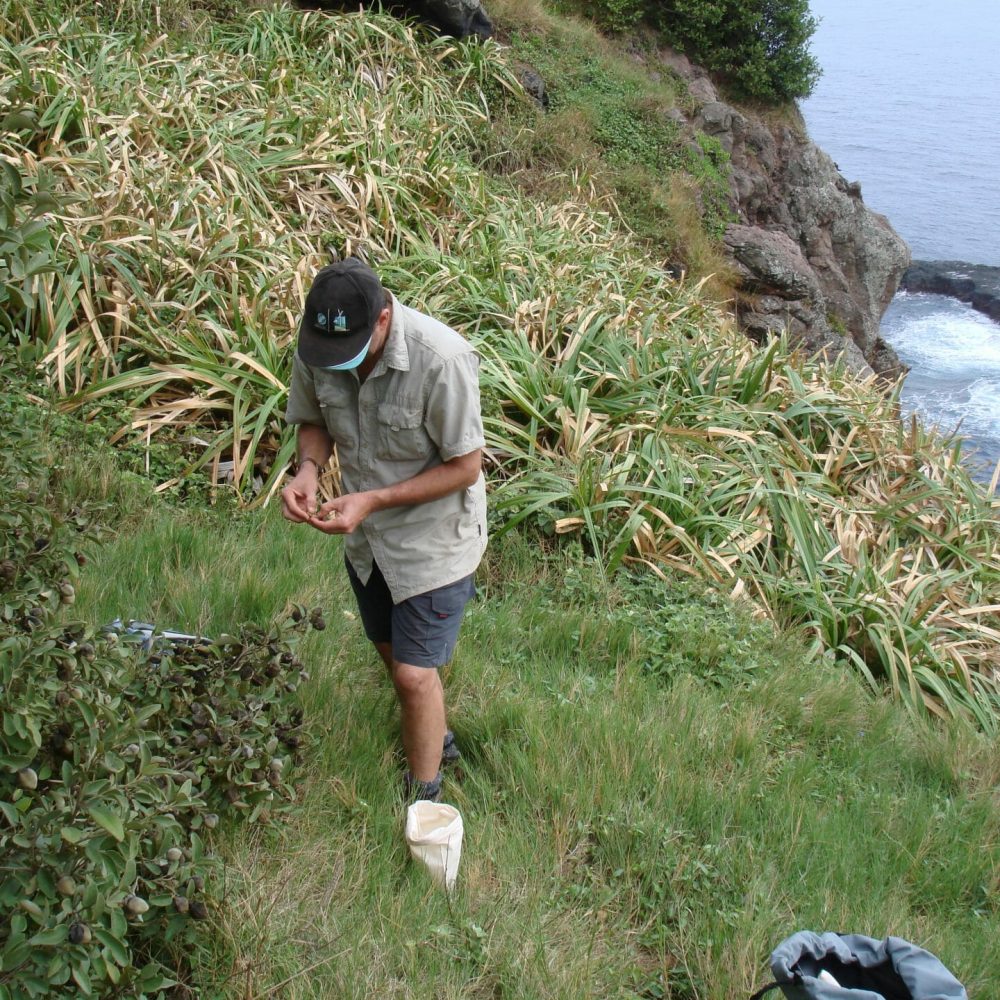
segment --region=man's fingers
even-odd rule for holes
[[[310,518],[309,504],[306,495],[292,489],[287,488],[282,491],[283,513],[287,519],[297,522],[304,522]],[[315,506],[314,501],[311,506]]]
[[[335,517],[325,518],[315,515],[308,517],[308,523],[315,528],[320,531],[327,534],[345,533],[337,518]]]

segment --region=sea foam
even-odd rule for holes
[[[903,293],[897,296],[883,318],[882,334],[911,369],[904,384],[902,403],[905,414],[916,413],[923,422],[947,434],[957,432],[968,441],[971,464],[991,466],[1000,460],[1000,325],[963,303],[939,295]]]

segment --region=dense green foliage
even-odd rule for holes
[[[808,0],[728,0],[722,3],[707,3],[702,0],[668,0],[652,5],[654,21],[673,42],[710,70],[719,73],[740,95],[775,102],[809,96],[820,73],[818,65],[807,47],[817,23],[809,11]]]
[[[586,0],[577,5],[613,31],[625,31],[644,21],[659,29],[667,40],[690,55],[692,59],[718,75],[740,96],[777,103],[809,96],[820,74],[820,68],[809,50],[809,42],[817,25],[816,18],[810,13],[808,0]]]
[[[32,598],[0,589],[13,610],[0,643],[38,659],[37,675],[8,674],[23,711],[3,720],[18,754],[0,764],[2,847],[28,861],[4,881],[0,952],[31,956],[0,979],[9,992],[77,989],[80,969],[95,992],[139,993],[143,969],[210,997],[611,998],[742,1000],[763,980],[767,950],[796,927],[900,934],[934,950],[980,996],[1000,978],[997,953],[1000,828],[994,799],[1000,767],[993,732],[997,694],[997,504],[961,470],[961,448],[897,422],[895,399],[774,343],[762,352],[736,333],[694,282],[678,284],[619,221],[613,200],[562,152],[581,137],[566,106],[538,126],[499,48],[429,39],[388,18],[264,10],[180,40],[157,33],[119,30],[0,0],[2,71],[33,88],[35,116],[0,138],[0,159],[19,168],[24,191],[47,169],[75,201],[44,213],[52,265],[18,286],[36,304],[19,314],[17,338],[78,416],[73,464],[49,450],[55,420],[35,403],[5,423],[44,421],[13,448],[23,469],[2,501],[30,523],[5,586],[40,580]],[[401,840],[398,725],[384,669],[362,633],[336,541],[287,523],[262,501],[281,481],[293,443],[280,418],[296,321],[307,279],[332,248],[365,250],[404,300],[463,330],[481,350],[494,536],[445,686],[465,765],[444,782],[467,822],[458,893],[431,892]],[[155,452],[160,438],[207,462],[215,509],[167,506],[84,446],[114,417],[115,436],[160,479],[174,477]],[[639,124],[645,164],[672,138],[635,87],[616,111],[609,82],[629,75],[574,51],[573,96],[602,95],[588,124],[612,158]],[[281,804],[288,735],[252,709],[262,692],[302,678],[289,653],[310,664],[299,690],[307,736],[297,807],[269,826],[225,821]],[[127,614],[218,637],[218,642],[147,654],[97,628],[127,609]],[[281,620],[290,602],[331,607],[328,626],[286,652],[277,627],[223,638],[235,622]],[[486,134],[500,103],[554,176],[525,195],[515,185],[530,172]],[[75,514],[96,498],[113,504],[115,532],[79,567]],[[78,772],[88,807],[25,846],[22,821],[47,821]],[[872,694],[890,688],[909,705],[959,717],[935,721]],[[90,910],[90,844],[108,884]],[[214,473],[215,458],[234,461],[231,486]],[[20,229],[35,210],[22,200],[8,229]],[[88,707],[59,704],[68,683]],[[192,901],[205,901],[209,919],[193,923]],[[708,143],[705,164],[725,165]]]
[[[291,799],[284,763],[299,745],[299,711],[291,698],[303,671],[289,644],[306,622],[305,615],[269,631],[247,626],[237,636],[175,644],[159,638],[144,649],[139,637],[70,618],[79,564],[85,563],[89,520],[85,511],[67,506],[60,481],[61,465],[48,437],[44,410],[27,405],[19,393],[6,393],[0,406],[0,692],[3,723],[0,738],[0,997],[154,996],[171,983],[171,966],[184,966],[179,950],[192,941],[194,922],[209,919],[218,891],[219,864],[211,848],[220,813],[244,814],[252,822],[278,813]],[[2,366],[5,385],[13,387],[10,367]]]
[[[467,334],[481,350],[496,525],[581,536],[608,574],[624,564],[683,568],[711,585],[745,597],[774,620],[810,630],[813,654],[857,669],[875,690],[887,687],[914,708],[972,716],[993,730],[998,704],[995,594],[1000,576],[995,505],[962,469],[959,449],[897,421],[895,399],[833,367],[807,361],[776,340],[765,353],[734,332],[694,284],[679,285],[623,228],[613,212],[596,209],[584,182],[554,202],[529,196],[478,168],[487,92],[517,94],[511,72],[494,46],[422,39],[406,26],[383,16],[336,17],[275,8],[214,29],[203,52],[158,39],[155,60],[144,37],[95,32],[83,21],[67,21],[56,35],[27,35],[8,62],[45,88],[38,108],[50,165],[60,164],[66,190],[80,201],[59,214],[57,271],[33,279],[47,304],[31,327],[53,382],[90,413],[115,398],[135,408],[121,433],[166,434],[207,442],[204,464],[231,461],[235,488],[244,502],[262,502],[279,487],[295,444],[281,418],[297,316],[308,275],[334,250],[364,249],[399,296]],[[617,114],[605,86],[599,111],[612,153],[635,123],[645,122],[653,153],[666,140],[628,99]],[[3,148],[30,169],[36,133],[15,135]],[[137,118],[131,94],[153,95]]]
[[[29,179],[15,163],[0,159],[0,335],[14,336],[22,345],[34,343],[30,333],[33,314],[39,306],[37,298],[37,277],[54,269],[54,246],[46,219],[38,217],[58,206],[49,187],[53,182],[52,177],[41,170]],[[0,104],[0,131],[8,131],[16,125],[32,127],[32,120],[25,111],[15,111]]]
[[[683,87],[671,77],[652,79],[649,73],[602,48],[595,40],[552,25],[548,31],[513,32],[509,42],[517,58],[529,62],[546,80],[549,105],[525,160],[524,169],[535,172],[549,165],[586,171],[616,202],[627,225],[667,259],[700,276],[721,267],[701,246],[705,235],[715,242],[733,217],[729,179],[729,158],[716,139],[700,134],[694,144],[669,112],[684,100]],[[686,199],[695,210],[696,226],[685,226],[679,208]],[[682,197],[679,189],[688,183],[695,193]],[[506,141],[510,129],[501,129],[497,141]]]

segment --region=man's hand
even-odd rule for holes
[[[373,495],[369,493],[355,493],[345,495],[324,503],[314,515],[308,518],[308,522],[319,531],[329,534],[348,534],[354,531],[368,515],[376,509]]]
[[[281,493],[283,517],[296,523],[310,522],[317,511],[318,475],[313,462],[303,466]]]

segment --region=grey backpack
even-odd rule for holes
[[[889,937],[882,941],[863,936],[801,931],[784,940],[772,953],[770,963],[775,981],[756,993],[750,1000],[759,1000],[769,991],[780,988],[788,1000],[968,1000],[966,990],[934,955],[900,938]]]

